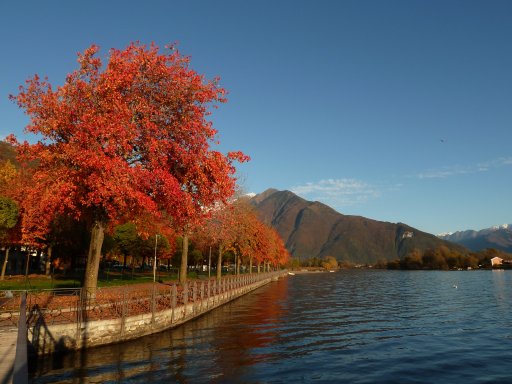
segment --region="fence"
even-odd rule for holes
[[[162,324],[174,324],[178,313],[181,320],[203,313],[233,298],[235,292],[238,296],[251,287],[282,275],[282,271],[269,273],[251,274],[225,277],[220,280],[213,279],[188,281],[182,285],[175,283],[153,283],[103,288],[98,288],[93,295],[82,288],[27,291],[27,326],[32,333],[32,340],[47,340],[49,335],[55,345],[59,342],[53,335],[57,334],[56,329],[65,328],[69,339],[69,329],[74,328],[75,335],[71,338],[76,347],[77,341],[84,338],[84,329],[92,323],[104,323],[112,320],[120,330],[120,337],[128,338],[125,334],[126,320],[137,316],[147,318],[150,325],[158,323],[154,318],[159,317],[158,327],[162,328]],[[0,301],[0,327],[17,325],[20,314],[20,304],[23,291],[4,291]],[[162,322],[160,316],[171,310],[170,321]]]

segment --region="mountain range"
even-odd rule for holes
[[[442,239],[460,244],[468,248],[473,251],[479,251],[488,248],[495,248],[512,254],[512,224],[502,224],[504,225],[495,226],[477,231],[473,230],[459,231],[452,233],[439,234],[438,237]]]
[[[301,259],[316,257],[334,256],[337,260],[352,262],[358,264],[373,264],[382,259],[391,260],[402,258],[415,248],[423,250],[444,246],[462,253],[469,252],[463,246],[446,241],[431,234],[426,233],[402,223],[383,222],[359,216],[343,215],[323,203],[308,201],[289,191],[281,191],[274,189],[270,189],[251,198],[250,202],[255,208],[261,220],[275,228],[282,238],[292,256]]]

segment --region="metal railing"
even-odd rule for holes
[[[36,329],[42,324],[47,325],[76,323],[78,328],[83,321],[89,321],[122,318],[142,314],[154,313],[168,309],[173,309],[180,306],[203,301],[281,274],[282,272],[265,273],[224,277],[220,280],[213,279],[203,280],[191,280],[181,285],[175,282],[165,283],[151,283],[111,287],[97,288],[93,295],[84,288],[59,289],[32,291],[0,291],[0,326],[17,326],[20,315],[20,307],[23,293],[26,292],[26,323],[29,328]]]
[[[162,311],[171,310],[174,319],[174,310],[181,306],[186,306],[182,313],[189,318],[233,298],[233,294],[240,294],[236,290],[265,280],[272,279],[284,274],[284,272],[272,272],[268,273],[224,277],[220,280],[213,279],[189,281],[181,285],[177,283],[154,283],[102,288],[97,289],[93,296],[85,288],[60,289],[33,291],[0,291],[0,327],[12,328],[14,324],[18,329],[16,355],[13,370],[13,384],[28,384],[28,357],[27,352],[28,328],[31,332],[31,343],[37,353],[39,342],[49,336],[52,343],[57,346],[61,341],[54,340],[48,325],[69,324],[76,327],[76,341],[80,338],[81,327],[87,322],[98,320],[121,319],[121,329],[123,329],[127,317],[144,314],[151,314],[151,323],[155,322],[155,315]]]

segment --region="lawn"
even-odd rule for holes
[[[78,276],[68,275],[60,275],[48,276],[36,274],[32,274],[27,277],[23,275],[7,276],[4,281],[0,281],[0,290],[30,290],[34,289],[39,290],[44,289],[67,288],[77,288],[81,286],[81,281]],[[99,274],[98,287],[119,286],[133,284],[153,282],[153,275],[151,271],[147,272],[137,272],[125,271],[124,273],[117,271],[104,271]],[[170,281],[178,279],[177,273],[157,271],[156,281]],[[199,275],[195,272],[188,273],[188,278],[204,278],[205,276]]]

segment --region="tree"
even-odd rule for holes
[[[18,177],[18,173],[16,168],[11,159],[16,154],[11,146],[1,141],[2,153],[8,157],[0,163],[0,243],[5,246],[5,254],[0,275],[0,280],[4,279],[9,256],[10,246],[18,240],[20,232],[19,219],[19,208],[17,202],[12,198],[16,187],[16,181]]]
[[[338,268],[338,263],[335,257],[331,256],[326,256],[322,262],[322,267],[327,270],[339,269]]]
[[[220,278],[223,251],[228,251],[233,254],[236,265],[236,273],[239,273],[241,264],[247,265],[251,273],[255,262],[260,272],[261,263],[268,267],[271,264],[275,266],[288,264],[289,254],[277,232],[260,221],[252,207],[243,199],[237,199],[231,203],[218,207],[211,213],[211,217],[196,233],[196,238],[203,248],[213,245],[219,246],[217,269],[217,278]]]
[[[19,216],[17,204],[11,199],[7,197],[0,196],[0,241],[5,244],[8,235],[8,231],[15,227],[18,222],[18,216]],[[6,250],[4,260],[2,267],[0,276],[0,280],[4,280],[5,273],[8,261],[9,253],[9,246],[6,246]]]
[[[127,256],[137,257],[137,249],[140,244],[140,238],[138,235],[135,224],[128,222],[129,223],[122,224],[115,227],[113,236],[116,248],[123,256],[123,266],[126,267],[127,265]]]
[[[405,258],[401,261],[402,269],[418,270],[423,268],[423,262],[422,255],[423,257],[421,250],[415,248],[409,252]]]
[[[236,206],[230,203],[228,204],[220,204],[213,208],[207,221],[201,226],[197,228],[195,235],[196,241],[204,248],[214,246],[218,249],[217,256],[216,278],[221,279],[222,269],[223,255],[226,249],[231,245],[235,238],[238,226]]]
[[[12,98],[29,116],[31,121],[24,131],[40,136],[41,140],[35,144],[18,143],[13,135],[8,140],[17,146],[22,164],[35,163],[32,175],[33,187],[26,191],[24,228],[35,227],[44,237],[55,214],[64,214],[86,222],[91,232],[84,286],[94,294],[97,283],[98,269],[105,229],[123,221],[134,221],[142,232],[149,234],[153,217],[157,221],[166,220],[179,229],[203,219],[206,208],[231,196],[234,191],[235,182],[233,161],[249,160],[242,152],[231,152],[226,155],[211,149],[217,132],[207,120],[210,105],[226,101],[225,90],[217,85],[218,79],[210,81],[189,68],[189,59],[173,49],[170,54],[160,54],[158,47],[133,43],[124,50],[111,49],[106,65],[97,57],[98,47],[94,45],[78,56],[80,68],[67,76],[65,83],[54,90],[50,83],[35,76]]]
[[[287,266],[288,268],[293,270],[295,269],[299,269],[301,266],[301,260],[297,258],[290,258]]]

